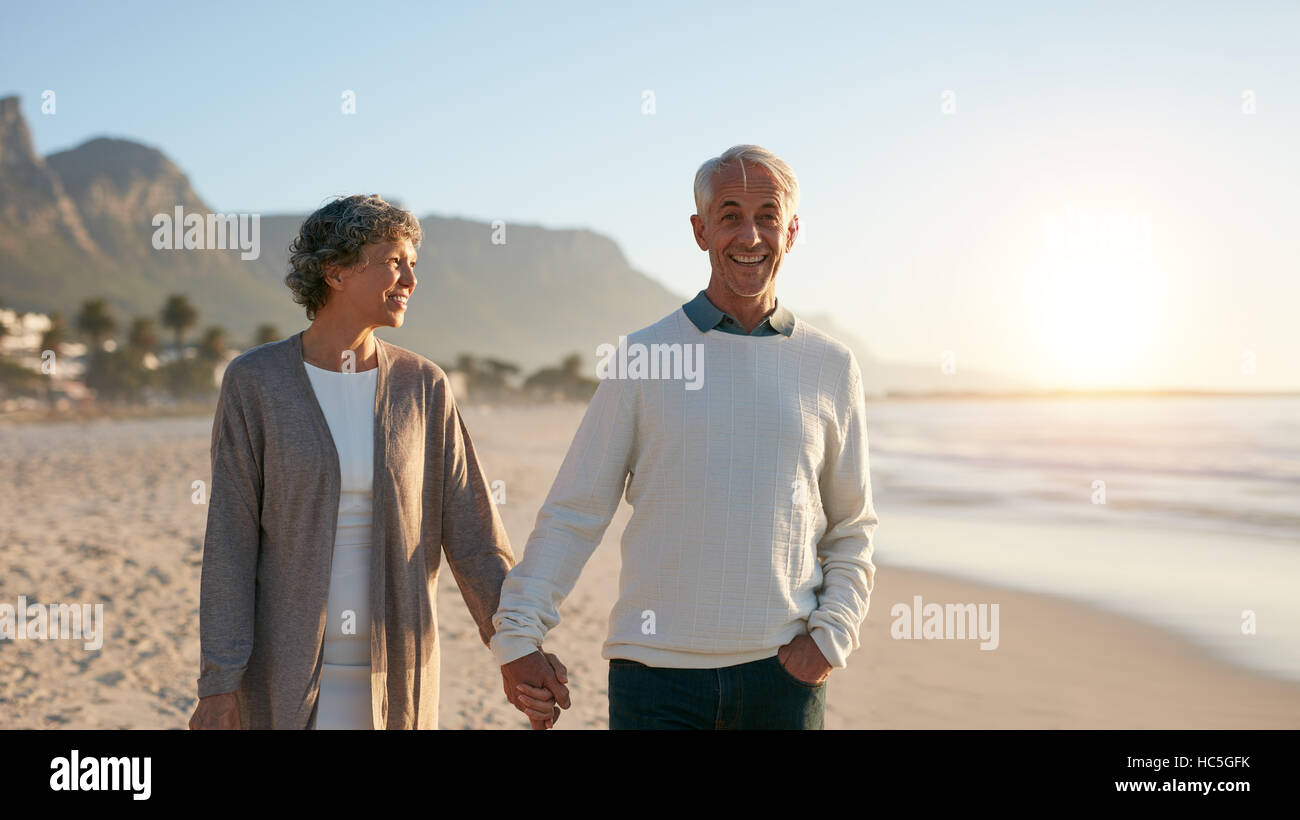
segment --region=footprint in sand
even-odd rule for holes
[[[122,671],[112,671],[96,677],[94,680],[102,685],[110,687],[115,686],[126,677]]]

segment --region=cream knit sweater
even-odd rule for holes
[[[533,651],[560,621],[558,610],[605,531],[624,493],[634,512],[623,536],[619,598],[610,616],[603,657],[628,659],[659,667],[716,668],[772,657],[781,645],[807,631],[833,666],[842,668],[855,648],[874,582],[872,542],[877,520],[871,500],[863,392],[858,364],[847,347],[800,320],[791,335],[753,337],[698,330],[681,309],[625,339],[629,363],[651,350],[667,363],[660,344],[679,355],[703,354],[695,375],[663,365],[654,379],[632,369],[604,374],[517,564],[502,588],[491,647],[502,665]]]

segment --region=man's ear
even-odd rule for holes
[[[799,231],[799,223],[798,216],[796,213],[792,218],[788,231],[787,246],[785,250],[787,253],[791,251],[797,239]]]
[[[708,241],[705,235],[705,224],[703,218],[697,214],[693,214],[690,218],[695,239],[700,249],[704,251],[709,251]]]

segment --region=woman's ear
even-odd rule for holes
[[[322,267],[323,278],[327,285],[336,290],[342,290],[342,271],[339,266],[333,263],[325,263]]]

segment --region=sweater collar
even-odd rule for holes
[[[701,290],[694,299],[682,306],[684,311],[693,324],[702,332],[707,332],[717,327],[726,320],[730,320],[736,328],[740,328],[739,322],[714,305],[708,298],[705,291]],[[794,327],[794,316],[788,309],[781,305],[778,299],[774,311],[762,320],[750,334],[744,334],[742,329],[739,335],[763,335],[759,332],[766,323],[775,332],[788,337],[792,334]]]

